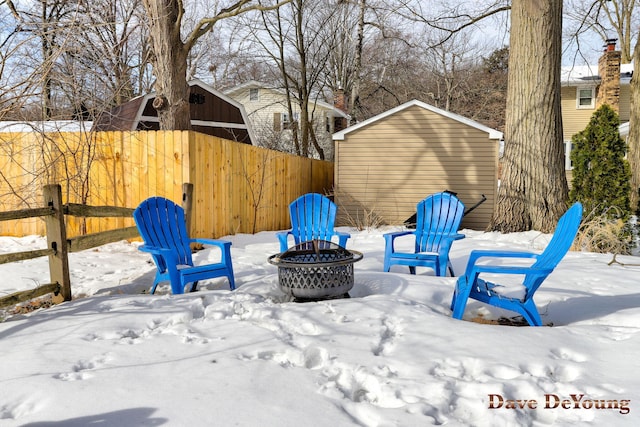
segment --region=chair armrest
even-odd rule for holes
[[[346,247],[346,244],[347,240],[351,237],[350,233],[333,230],[333,235],[337,236],[339,240],[339,246],[344,247]]]
[[[160,272],[164,272],[167,268],[169,271],[177,269],[178,257],[176,253],[170,249],[150,246],[148,245],[143,245],[138,247],[138,250],[148,253],[152,255],[156,264]]]
[[[191,238],[193,239],[189,239],[190,243],[200,243],[204,245],[209,245],[216,246],[222,249],[226,247],[231,246],[231,242],[226,240],[209,239],[203,238]]]
[[[385,259],[387,259],[391,254],[395,252],[394,242],[396,238],[409,235],[415,235],[415,231],[401,231],[397,232],[394,232],[382,234],[385,239]]]
[[[383,237],[386,239],[394,239],[397,237],[413,234],[415,234],[415,231],[401,231],[397,232],[392,232],[383,234]]]
[[[191,242],[202,243],[200,244],[206,245],[215,246],[219,248],[221,252],[221,258],[220,263],[231,267],[231,253],[230,249],[232,244],[230,241],[224,240],[214,239],[196,238],[188,240]]]
[[[280,251],[281,253],[285,252],[288,248],[288,237],[289,235],[293,235],[292,230],[287,230],[289,231],[282,231],[276,232],[276,235],[279,241],[280,245]]]
[[[286,231],[279,231],[274,234],[277,234],[275,235],[279,237],[283,236],[286,237],[291,234],[292,234],[292,230],[288,230]]]
[[[465,273],[468,278],[477,276],[480,273],[511,274],[525,274],[535,272],[535,274],[542,274],[547,269],[535,269],[530,266],[504,266],[476,264],[481,258],[500,259],[518,259],[535,259],[539,256],[537,253],[522,251],[506,251],[484,250],[473,250],[470,255]]]
[[[382,234],[385,239],[386,245],[392,247],[395,239],[399,237],[410,235],[415,235],[415,231],[401,231],[397,232],[394,232]]]
[[[455,233],[451,234],[445,234],[441,236],[441,241],[446,241],[451,242],[465,238],[465,235],[463,234],[458,233]]]
[[[527,266],[501,266],[479,265],[474,265],[472,271],[474,272],[471,274],[478,273],[505,274],[529,274],[533,273],[542,275],[543,274],[549,274],[554,270],[551,268],[538,268]]]
[[[521,258],[525,259],[532,258],[536,258],[540,255],[534,252],[518,251],[507,251],[485,250],[473,250],[470,254],[467,265],[475,265],[478,260],[485,257],[492,258]]]
[[[158,255],[166,258],[173,259],[177,259],[176,254],[172,250],[165,248],[156,247],[147,245],[138,246],[138,250],[149,253],[153,255]]]
[[[153,256],[159,273],[168,273],[170,282],[172,283],[172,289],[174,284],[180,283],[178,268],[178,258],[176,253],[171,249],[154,247],[146,245],[143,245],[138,248],[141,251],[149,253]]]

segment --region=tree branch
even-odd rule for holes
[[[271,6],[263,6],[259,4],[255,5],[251,5],[244,7],[246,4],[251,2],[251,0],[240,0],[228,7],[222,9],[213,17],[201,19],[194,29],[189,35],[184,45],[189,49],[196,43],[198,39],[210,31],[218,21],[245,13],[251,11],[265,11],[274,10],[286,4],[291,2],[291,0],[283,0]]]

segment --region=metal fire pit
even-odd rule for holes
[[[283,253],[275,254],[268,258],[268,262],[278,267],[279,285],[282,291],[292,296],[298,301],[327,299],[344,297],[348,297],[348,292],[354,285],[353,264],[363,258],[363,254],[359,252],[348,250],[330,241],[314,240],[301,243]]]

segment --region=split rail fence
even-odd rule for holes
[[[65,217],[92,217],[105,218],[110,217],[131,218],[134,210],[130,208],[107,206],[90,206],[71,203],[63,204],[61,185],[48,185],[43,188],[44,202],[44,207],[16,211],[0,212],[0,222],[25,218],[39,217],[44,219],[47,241],[47,248],[29,251],[0,254],[0,264],[22,261],[48,255],[50,275],[50,283],[41,285],[34,289],[14,293],[0,298],[0,308],[13,305],[52,293],[60,295],[65,302],[72,299],[69,263],[69,253],[77,252],[120,240],[140,237],[136,227],[132,226],[67,238]],[[182,206],[185,210],[185,216],[189,225],[192,214],[193,185],[186,182],[183,186]]]

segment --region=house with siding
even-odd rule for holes
[[[268,84],[256,81],[250,81],[224,91],[226,95],[243,105],[257,138],[257,145],[272,148],[277,148],[290,140],[292,124],[299,120],[300,108],[294,97],[292,97],[292,115],[288,110],[286,91]],[[344,94],[338,92],[334,104],[317,99],[308,105],[316,136],[325,150],[327,160],[333,159],[332,134],[345,128],[348,122],[348,116],[344,109]]]
[[[613,39],[607,41],[606,47],[596,66],[591,65],[567,67],[562,68],[561,99],[563,133],[565,144],[565,162],[569,184],[571,177],[571,167],[570,157],[572,136],[586,128],[593,113],[603,104],[608,104],[619,114],[622,135],[628,127],[631,94],[630,83],[633,71],[633,64],[621,64],[621,53],[615,49],[617,41]]]
[[[413,100],[334,134],[335,150],[334,183],[335,201],[338,206],[338,222],[342,225],[357,225],[373,219],[382,224],[400,225],[415,213],[416,203],[433,193],[448,190],[457,194],[468,209],[486,197],[485,201],[463,218],[462,228],[485,230],[492,216],[496,199],[498,176],[498,157],[502,133],[462,116],[445,111],[420,101]]]

